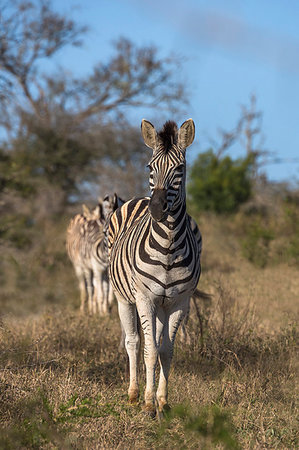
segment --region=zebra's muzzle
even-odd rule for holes
[[[166,189],[155,189],[153,192],[152,196],[149,203],[149,211],[152,218],[157,222],[162,221],[165,219],[168,211],[167,194],[167,193]]]

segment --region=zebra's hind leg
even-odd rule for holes
[[[98,312],[101,317],[103,314],[103,299],[104,295],[103,291],[102,270],[98,267],[94,267],[94,277],[93,281],[95,289],[94,288],[93,309],[93,313],[95,314]]]
[[[125,349],[125,335],[126,337],[125,332],[121,322],[121,336],[120,338],[118,350],[121,352],[122,351]]]
[[[169,374],[173,353],[174,342],[177,331],[181,322],[188,310],[189,300],[184,299],[184,300],[169,308],[166,312],[166,320],[165,320],[162,338],[162,342],[159,348],[160,375],[157,393],[157,398],[159,410],[162,411],[168,408],[168,380]]]
[[[88,269],[87,268],[84,272],[85,279],[86,283],[87,294],[88,300],[88,312],[92,314],[94,309],[94,305],[93,301],[94,295],[93,276],[93,274],[92,270]]]
[[[108,315],[110,311],[109,308],[109,282],[108,271],[106,268],[102,273],[102,314],[104,315]]]
[[[118,307],[119,315],[121,322],[125,335],[125,347],[128,354],[129,360],[130,383],[128,391],[129,401],[131,403],[137,402],[139,396],[138,373],[138,357],[140,342],[140,340],[137,323],[137,313],[136,306],[133,304],[126,303],[122,300],[118,300]]]
[[[114,293],[113,289],[112,284],[109,279],[108,284],[109,290],[108,299],[109,311],[111,311],[114,300]]]
[[[165,312],[162,306],[157,306],[156,311],[156,341],[158,348],[160,345],[160,343],[164,327],[165,317]]]

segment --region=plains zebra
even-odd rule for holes
[[[168,389],[168,379],[176,333],[181,322],[189,308],[189,300],[197,285],[200,274],[201,235],[195,222],[186,212],[186,197],[185,188],[186,172],[185,149],[193,142],[195,131],[193,119],[189,119],[178,129],[176,124],[171,121],[166,122],[162,130],[158,133],[150,122],[143,120],[141,126],[142,134],[146,145],[154,151],[148,166],[150,170],[149,180],[151,197],[139,198],[128,201],[111,216],[108,232],[109,272],[118,302],[119,316],[125,332],[125,346],[129,357],[130,381],[128,393],[130,402],[135,402],[139,394],[137,371],[137,357],[140,343],[137,322],[138,313],[144,334],[144,356],[146,368],[145,409],[153,416],[155,412],[155,369],[158,358],[160,363],[160,377],[156,396],[160,411],[167,405]]]
[[[99,315],[106,315],[113,302],[113,292],[112,287],[109,281],[108,270],[108,260],[106,240],[104,238],[103,228],[107,218],[119,205],[123,203],[116,194],[113,196],[107,196],[103,201],[99,199],[99,203],[94,209],[90,211],[87,206],[83,205],[83,214],[78,214],[71,220],[67,230],[66,246],[68,254],[73,264],[79,283],[81,302],[80,311],[84,312],[86,303],[90,313],[96,313],[98,309]]]

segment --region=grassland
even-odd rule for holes
[[[79,302],[76,281],[71,267],[62,257],[63,236],[55,240],[54,230],[48,229],[48,237],[53,232],[52,251],[58,255],[55,272],[55,260],[47,275],[36,266],[31,265],[31,278],[35,273],[39,283],[30,290],[26,289],[26,277],[19,262],[14,276],[20,286],[13,296],[12,279],[4,289],[3,314],[0,326],[0,448],[10,449],[21,448],[97,449],[102,448],[228,448],[278,448],[298,448],[297,395],[296,377],[298,370],[296,354],[299,287],[298,266],[283,262],[261,268],[253,265],[244,257],[229,220],[206,215],[198,219],[204,237],[203,270],[199,288],[212,294],[211,301],[199,305],[203,322],[203,337],[196,313],[192,307],[188,328],[188,342],[182,343],[177,339],[170,384],[169,398],[172,409],[165,417],[149,418],[142,412],[142,393],[139,405],[128,405],[126,393],[128,380],[126,356],[118,350],[120,329],[115,305],[110,318],[80,316],[78,309]],[[144,385],[144,368],[141,363],[140,371],[142,389]]]

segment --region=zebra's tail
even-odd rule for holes
[[[203,348],[204,339],[203,332],[203,324],[202,313],[201,315],[200,309],[197,303],[197,300],[203,300],[204,302],[209,304],[212,297],[212,295],[198,289],[196,289],[193,294],[191,298],[192,302],[193,302],[197,318],[198,318],[199,324],[200,333],[201,345],[201,351]],[[189,313],[187,317],[186,316],[185,327],[186,327],[188,321],[189,315]]]
[[[209,294],[205,292],[198,289],[196,289],[193,294],[192,297],[193,301],[197,299],[207,300],[211,300],[212,296],[212,294]]]
[[[197,318],[198,318],[201,338],[201,342],[203,342],[203,322],[199,307],[196,300],[202,300],[205,304],[209,304],[212,296],[209,294],[198,289],[196,289],[192,295],[189,302],[193,302]],[[190,312],[190,303],[188,309],[188,310],[181,324],[180,331],[180,339],[181,343],[190,343],[191,341],[187,326],[189,320]]]

